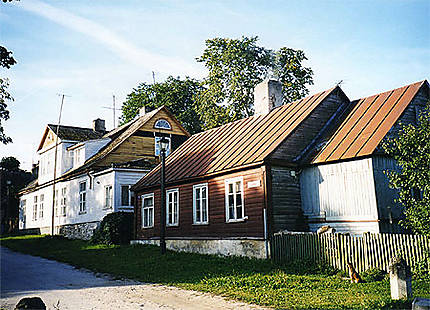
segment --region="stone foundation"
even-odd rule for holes
[[[182,252],[189,252],[203,254],[212,254],[226,256],[243,256],[262,259],[267,259],[265,240],[238,239],[206,240],[169,239],[165,241],[167,249]],[[132,240],[130,244],[146,244],[159,245],[159,240]]]
[[[95,221],[97,222],[92,222],[75,224],[63,225],[58,228],[58,232],[59,234],[71,239],[76,239],[89,240],[92,236],[95,230],[96,230],[100,223],[100,221]]]

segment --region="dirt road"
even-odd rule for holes
[[[14,252],[2,246],[0,251],[1,265],[1,296],[0,309],[12,309],[21,298],[37,296],[41,297],[49,309],[126,309],[165,309],[215,309],[262,309],[258,307],[238,302],[229,301],[221,297],[203,293],[159,285],[148,284],[127,280],[115,280],[105,275],[97,275],[91,272],[76,269],[69,265],[41,258]]]

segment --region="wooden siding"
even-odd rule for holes
[[[300,124],[287,139],[282,142],[270,157],[271,159],[278,160],[282,160],[291,162],[295,159],[302,155],[305,150],[320,143],[318,137],[323,135],[324,129],[330,128],[331,123],[335,123],[338,117],[349,105],[349,100],[339,87],[325,98],[306,119],[302,122]]]
[[[291,175],[292,170],[287,168],[279,167],[271,167],[271,201],[272,205],[271,214],[271,226],[272,232],[276,232],[284,230],[293,231],[307,231],[307,228],[304,222],[303,211],[302,213],[301,204],[300,189],[299,178]]]
[[[335,221],[342,222],[346,221],[377,220],[378,216],[376,201],[372,162],[371,158],[358,160],[309,167],[304,169],[300,175],[301,195],[303,210],[308,217],[310,223],[314,220],[320,221]]]
[[[264,191],[263,168],[257,168],[238,173],[230,174],[200,181],[167,188],[167,189],[179,188],[179,226],[175,227],[167,227],[166,232],[166,238],[185,238],[192,239],[209,238],[209,239],[238,237],[259,238],[264,238],[264,231],[263,214],[265,206],[264,199]],[[145,191],[137,192],[137,206],[135,211],[136,221],[136,235],[137,239],[159,238],[160,212],[160,190],[158,188],[152,191]],[[225,187],[224,180],[240,176],[243,176],[244,184],[243,183],[244,195],[245,215],[249,218],[243,222],[231,223],[226,223],[225,202]],[[209,211],[209,224],[205,225],[193,225],[193,185],[203,183],[208,183],[209,203],[208,207]],[[154,193],[155,216],[154,217],[154,228],[142,228],[141,195],[150,193]],[[248,188],[248,182],[256,181],[260,180],[260,187]]]
[[[188,134],[181,126],[178,121],[177,121],[170,116],[165,110],[162,109],[157,113],[147,122],[139,129],[142,130],[151,131],[159,133],[171,134],[184,135],[188,135]],[[159,129],[154,128],[154,126],[155,122],[160,119],[164,119],[167,120],[170,124],[172,129],[170,130]]]

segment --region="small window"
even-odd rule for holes
[[[20,218],[23,223],[25,223],[26,219],[26,200],[24,199],[25,200],[21,200],[20,204],[20,208],[19,212],[20,214]]]
[[[226,218],[227,222],[241,221],[245,219],[244,211],[243,188],[243,177],[238,177],[240,178],[229,179],[225,181],[226,209]]]
[[[153,227],[154,225],[154,195],[152,192],[151,194],[143,195],[142,198],[142,227],[145,228]]]
[[[194,185],[193,188],[193,214],[194,224],[207,224],[208,222],[208,185],[206,184],[200,184],[198,185]]]
[[[105,203],[104,208],[109,209],[107,208],[112,208],[113,195],[112,186],[113,185],[107,185],[109,186],[105,186]]]
[[[60,202],[61,208],[61,214],[62,216],[66,216],[66,197],[67,191],[66,187],[65,187],[61,189],[61,198]]]
[[[129,206],[131,205],[131,201],[130,196],[131,198],[130,189],[130,185],[121,185],[121,206]]]
[[[159,142],[162,137],[155,137],[155,154],[156,156],[160,156],[161,151],[160,148],[160,142]],[[171,141],[169,137],[164,137],[169,141],[169,145],[168,148],[166,150],[166,158],[170,153],[171,145]]]
[[[167,190],[166,193],[166,225],[169,226],[178,226],[179,224],[179,190],[177,189],[173,189],[171,190]]]
[[[86,181],[79,183],[79,212],[81,213],[85,213],[86,211]]]
[[[171,126],[169,122],[167,120],[163,119],[160,119],[155,122],[154,128],[160,129],[164,129],[171,130]]]
[[[32,216],[33,221],[36,221],[37,220],[37,216],[38,202],[38,197],[36,196],[34,196],[33,205],[33,218]]]
[[[39,218],[43,218],[44,214],[44,194],[42,194],[40,195],[39,204]]]
[[[85,161],[85,151],[84,147],[81,147],[74,150],[74,167],[76,167],[82,165]]]
[[[59,213],[58,211],[60,210],[58,210],[59,192],[57,188],[55,191],[54,211],[54,214],[57,218]]]

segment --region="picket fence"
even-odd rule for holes
[[[426,259],[429,264],[430,238],[422,235],[390,234],[364,233],[363,236],[351,236],[337,233],[333,234],[325,234],[305,233],[301,234],[289,233],[280,233],[272,236],[271,243],[271,256],[274,261],[278,263],[285,263],[297,260],[311,260],[317,262],[325,262],[338,269],[347,271],[347,261],[351,262],[359,273],[372,268],[378,268],[387,271],[391,259],[396,256],[402,256],[412,268],[417,263]]]

